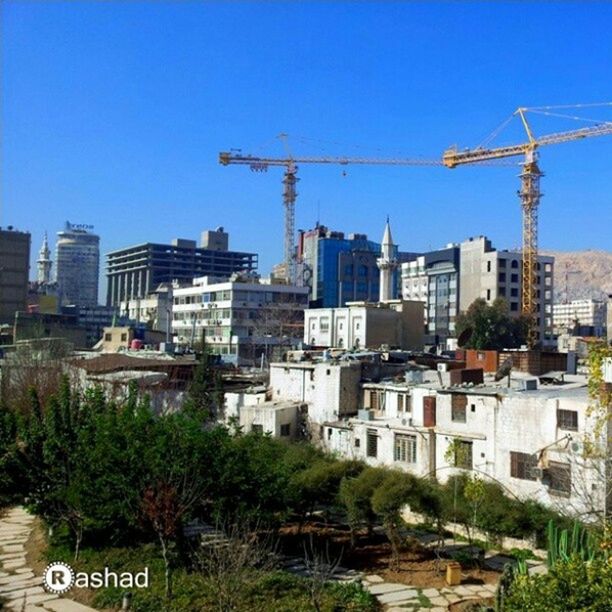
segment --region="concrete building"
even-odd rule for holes
[[[119,306],[119,313],[122,317],[148,325],[150,329],[171,333],[172,310],[173,300],[173,285],[170,283],[162,283],[156,290],[143,298],[136,298],[121,302]]]
[[[470,238],[460,244],[459,310],[464,312],[476,298],[482,298],[491,304],[497,297],[502,297],[508,302],[511,315],[518,317],[521,313],[521,296],[522,256],[520,252],[494,250],[488,238],[482,236],[475,238]],[[537,339],[545,344],[553,344],[553,284],[554,258],[549,256],[539,256],[537,264]]]
[[[304,316],[304,342],[312,346],[357,349],[367,348],[378,349],[384,345],[391,347],[419,351],[423,349],[424,326],[424,306],[422,302],[416,301],[390,300],[377,303],[359,302],[348,304],[347,307],[307,309]]]
[[[233,275],[232,280],[223,281],[207,277],[193,279],[191,285],[174,289],[172,331],[179,345],[190,346],[200,343],[203,333],[208,347],[212,352],[222,355],[223,359],[240,363],[255,363],[263,357],[269,359],[272,355],[289,348],[303,336],[303,310],[308,304],[308,288],[277,284],[252,276]]]
[[[29,233],[17,231],[10,225],[7,229],[0,228],[0,323],[7,323],[12,324],[17,311],[22,311],[26,309],[28,288],[30,246],[31,237]]]
[[[297,268],[301,282],[310,289],[311,307],[338,307],[354,301],[377,301],[380,295],[380,274],[377,261],[380,256],[382,248],[381,244],[368,240],[367,235],[352,233],[345,237],[343,232],[333,231],[322,225],[317,224],[313,230],[300,231],[298,236]],[[399,252],[395,248],[391,257],[400,261],[408,261],[417,255],[413,253]],[[393,288],[389,298],[396,298],[399,292],[399,273],[392,272]]]
[[[229,236],[221,227],[216,230],[202,232],[200,246],[194,240],[176,239],[169,245],[153,243],[145,243],[113,251],[107,254],[107,276],[108,280],[107,305],[119,306],[123,302],[136,299],[144,299],[162,283],[170,283],[174,281],[189,282],[198,277],[209,276],[228,278],[235,272],[249,273],[257,269],[257,254],[229,251]]]
[[[64,230],[58,232],[58,238],[56,246],[56,278],[60,305],[94,306],[98,304],[99,257],[99,237],[91,232],[94,226],[77,225],[66,222]]]
[[[449,337],[454,337],[456,318],[459,308],[459,246],[449,244],[446,248],[429,252],[401,265],[402,298],[406,300],[417,300],[425,303],[425,322],[426,330],[425,345],[437,345],[444,344]]]
[[[304,403],[303,413],[309,435],[326,450],[342,457],[361,460],[371,465],[392,467],[423,476],[435,475],[442,483],[455,473],[468,472],[497,483],[519,498],[535,500],[561,512],[595,520],[609,509],[610,499],[606,499],[606,459],[584,457],[585,441],[593,435],[594,416],[589,409],[590,401],[585,377],[567,375],[562,383],[544,386],[529,374],[514,375],[509,389],[504,381],[495,384],[490,375],[480,384],[450,386],[434,371],[406,371],[404,382],[400,376],[365,376],[362,362],[327,361],[271,364],[269,393],[275,401],[292,400]],[[610,432],[604,430],[594,442],[604,444]]]
[[[563,304],[553,304],[553,323],[554,333],[557,335],[576,332],[580,335],[601,337],[606,335],[607,315],[607,303],[601,300],[586,299],[582,300],[577,300]]]

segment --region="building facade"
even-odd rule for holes
[[[93,226],[77,225],[66,222],[64,230],[58,232],[58,238],[56,246],[56,276],[58,296],[61,305],[94,306],[98,304],[99,258],[99,236],[91,232]]]
[[[224,281],[207,277],[194,279],[191,285],[174,289],[173,294],[172,330],[177,343],[184,346],[199,345],[203,335],[207,346],[213,353],[222,355],[225,360],[241,363],[254,363],[262,358],[269,359],[280,351],[287,350],[297,341],[301,341],[303,330],[303,311],[308,305],[308,288],[282,284],[274,284],[265,280],[247,276]]]
[[[119,308],[120,315],[130,320],[146,324],[150,329],[167,332],[171,332],[172,311],[173,301],[173,285],[169,283],[162,283],[155,291],[143,298],[137,298],[121,302]]]
[[[381,244],[367,239],[367,235],[351,233],[346,238],[343,232],[333,231],[322,225],[317,225],[313,230],[300,231],[298,241],[297,268],[301,277],[301,282],[310,289],[311,307],[338,307],[354,301],[378,301],[380,293],[380,274],[378,263],[382,250]],[[400,252],[394,247],[391,258],[400,261],[407,261],[414,258],[417,254]],[[396,298],[399,291],[399,274],[394,270],[391,275],[393,285],[390,299]]]
[[[556,335],[568,333],[573,333],[575,329],[582,335],[587,335],[601,337],[606,335],[607,315],[607,304],[605,301],[589,299],[577,300],[563,304],[553,304],[553,322],[554,332]]]
[[[378,348],[385,346],[407,350],[421,351],[423,347],[424,325],[424,307],[422,302],[414,301],[391,300],[377,303],[357,302],[338,308],[319,308],[306,310],[304,314],[304,343],[312,346],[351,349]]]
[[[481,236],[476,238],[470,238],[460,244],[459,310],[465,312],[473,301],[481,297],[490,304],[499,297],[503,298],[508,302],[510,314],[517,317],[521,314],[522,253],[504,250],[500,251],[493,248],[490,241],[485,237]],[[539,255],[537,262],[537,288],[536,292],[537,310],[536,324],[537,340],[545,345],[553,344],[553,291],[554,257]]]
[[[455,336],[455,326],[459,303],[459,248],[452,244],[443,249],[429,252],[417,257],[414,261],[403,263],[401,267],[402,297],[407,300],[417,300],[425,303],[426,344],[436,345],[445,343],[448,338]]]
[[[302,402],[309,436],[326,450],[344,458],[361,460],[372,466],[386,466],[406,471],[422,477],[436,476],[442,483],[455,474],[472,473],[488,481],[497,483],[519,498],[535,500],[558,511],[594,520],[610,511],[605,458],[584,459],[585,440],[604,446],[610,431],[605,430],[593,438],[595,416],[589,409],[590,402],[586,379],[577,376],[558,386],[525,386],[525,380],[514,379],[510,389],[504,381],[453,387],[439,383],[437,372],[405,371],[405,381],[399,374],[374,378],[363,375],[364,362],[329,361],[271,364],[269,394],[276,401],[290,400]]]
[[[31,237],[29,233],[17,231],[10,226],[5,229],[0,228],[0,323],[13,323],[16,311],[22,311],[26,309],[28,290],[29,265]]]
[[[228,278],[235,272],[249,273],[257,270],[257,254],[246,253],[228,250],[229,242],[228,234],[221,227],[216,230],[202,232],[200,247],[193,240],[175,239],[170,245],[146,243],[113,251],[107,254],[107,305],[117,306],[129,300],[144,299],[162,283],[171,283],[176,280],[180,282],[191,282],[194,278],[208,276]]]

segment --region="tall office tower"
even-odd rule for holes
[[[58,232],[56,251],[56,278],[58,286],[58,294],[61,305],[94,306],[98,304],[99,248],[99,236],[91,232],[93,226],[71,224],[66,221],[65,230]]]
[[[365,234],[348,234],[347,238],[343,232],[333,231],[318,223],[314,229],[306,231],[300,231],[298,241],[298,270],[303,284],[309,287],[311,307],[339,307],[353,301],[378,301],[380,290],[380,273],[376,262],[382,251],[382,245],[367,239]],[[395,252],[394,257],[400,262],[411,261],[417,257],[417,253]],[[399,274],[394,269],[391,274],[394,289],[399,286]]]
[[[393,242],[388,217],[381,245],[381,256],[377,260],[377,265],[380,271],[379,292],[379,301],[384,302],[395,298],[397,293],[396,288],[396,283],[394,283],[394,272],[399,266],[396,256],[396,248]]]
[[[200,247],[194,240],[176,239],[170,244],[145,243],[113,251],[107,254],[107,305],[119,307],[122,302],[137,299],[143,299],[156,290],[161,283],[170,283],[175,280],[191,283],[192,279],[207,276],[228,279],[235,272],[251,273],[257,269],[257,254],[229,251],[229,236],[221,226],[215,230],[202,232]]]
[[[40,285],[49,285],[51,278],[51,273],[52,263],[50,255],[50,250],[48,244],[47,234],[45,231],[43,242],[39,252],[39,256],[37,262],[37,280]]]
[[[15,231],[11,225],[5,229],[0,228],[0,323],[13,323],[15,312],[26,309],[28,287],[30,244],[30,233]]]

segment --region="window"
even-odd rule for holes
[[[473,444],[471,441],[459,440],[454,441],[454,466],[463,469],[472,469],[473,465]]]
[[[501,272],[500,272],[498,276],[499,280],[499,282],[505,282],[506,280],[506,274]]]
[[[281,424],[280,429],[280,435],[285,437],[290,435],[291,428],[291,424]]]
[[[536,478],[533,471],[537,466],[537,460],[536,456],[527,453],[515,452],[510,451],[510,476],[515,478],[534,481]]]
[[[416,450],[417,440],[415,435],[396,434],[395,437],[395,461],[407,463],[416,463]]]
[[[121,336],[121,340],[122,342],[127,341],[127,333],[122,333]]]
[[[514,283],[518,283],[518,274],[511,274],[511,282]]]
[[[398,394],[397,397],[397,411],[399,412],[403,412],[404,408],[404,395],[402,394]]]
[[[451,419],[453,422],[457,422],[466,423],[466,416],[467,396],[459,394],[453,394],[451,397]]]
[[[251,428],[251,432],[258,434],[263,434],[263,425],[259,424],[252,424]]]
[[[510,295],[513,297],[518,297],[518,289],[516,288],[512,288],[510,291]]]
[[[375,411],[379,410],[380,406],[380,396],[378,391],[376,391],[372,390],[371,392],[370,390],[370,409]]]
[[[550,461],[547,472],[548,478],[549,491],[569,496],[571,493],[571,469],[569,464]]]
[[[355,448],[360,448],[360,440],[359,438],[355,438],[354,443]]]
[[[518,268],[518,261],[516,260],[512,260],[511,265],[512,268]]]
[[[572,431],[578,431],[578,416],[577,411],[569,410],[557,409],[557,427],[560,429]]]
[[[328,434],[328,440],[331,439],[333,431],[332,428],[328,428],[327,432]]]
[[[487,261],[487,272],[490,272],[491,270],[491,261]]]
[[[327,317],[322,317],[320,320],[320,331],[323,332],[328,332],[329,330],[329,318]]]
[[[489,289],[487,289],[486,294],[486,299],[489,300],[491,299],[491,290]]]
[[[510,306],[510,310],[513,311],[513,312],[518,311],[518,303],[516,302],[511,302]]]
[[[502,268],[505,268],[506,266],[506,261],[505,259],[502,259],[498,260],[498,266]]]
[[[112,334],[110,333],[106,333],[104,337],[105,341],[108,342],[112,341]]]
[[[376,430],[372,429],[367,429],[367,442],[366,455],[369,457],[377,457],[378,436]]]

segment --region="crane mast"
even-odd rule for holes
[[[590,137],[608,135],[612,134],[612,122],[605,122],[585,128],[535,137],[527,120],[526,115],[527,108],[519,108],[514,114],[519,116],[527,135],[528,141],[520,144],[493,148],[478,148],[459,151],[453,146],[443,153],[443,163],[447,168],[521,155],[524,156],[520,178],[520,189],[518,193],[521,202],[522,214],[522,275],[521,282],[522,314],[528,318],[529,323],[527,341],[529,347],[533,348],[537,342],[536,322],[538,314],[537,280],[538,238],[538,214],[541,195],[540,180],[543,175],[538,165],[538,148],[542,146],[563,143]]]

